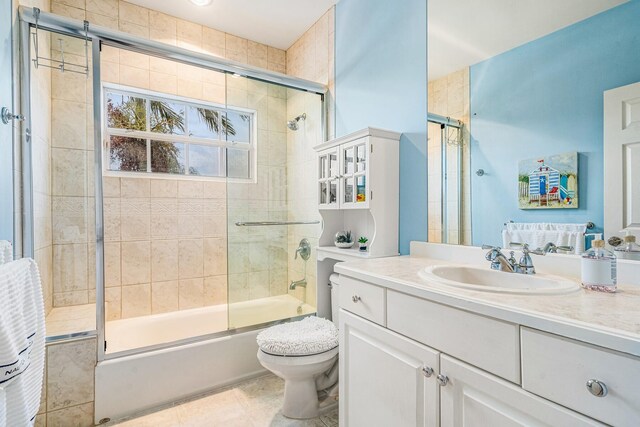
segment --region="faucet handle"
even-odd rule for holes
[[[512,248],[522,248],[523,250],[527,250],[529,249],[529,245],[526,243],[514,242],[510,242],[509,245]]]
[[[483,244],[481,248],[484,250],[495,250],[500,251],[501,249],[500,247],[484,244]]]
[[[523,253],[523,255],[526,255],[530,253],[538,255],[545,255],[545,251],[539,248],[534,250],[530,249],[528,244],[526,243],[512,242],[510,244],[511,247],[520,248]]]
[[[483,250],[489,250],[489,251],[484,258],[488,261],[495,262],[496,258],[501,254],[501,248],[499,247],[483,244],[482,247]]]

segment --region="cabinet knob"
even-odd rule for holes
[[[447,385],[449,380],[447,376],[442,374],[438,374],[436,378],[437,381],[440,386],[445,386]]]
[[[591,379],[587,381],[586,386],[589,391],[593,396],[600,397],[604,397],[608,394],[608,390],[606,385],[602,382],[595,379]]]
[[[355,303],[356,303],[360,301],[361,301],[361,297],[357,295],[353,295],[352,297],[352,301]]]
[[[428,378],[432,376],[434,372],[432,367],[424,366],[422,368],[422,372],[424,376]]]

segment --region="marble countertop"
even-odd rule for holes
[[[640,356],[640,287],[620,285],[616,294],[601,293],[582,289],[573,293],[557,295],[524,295],[487,292],[462,289],[430,282],[419,277],[418,272],[427,266],[459,263],[414,256],[402,256],[338,263],[334,270],[340,274],[411,295],[498,319],[545,331],[634,355]]]

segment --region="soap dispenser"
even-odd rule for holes
[[[582,254],[581,266],[582,286],[587,289],[604,292],[616,292],[617,288],[616,255],[605,248],[605,243],[602,239],[602,234],[598,234],[592,242],[592,247]]]
[[[636,242],[636,237],[630,234],[629,230],[626,230],[626,235],[623,240],[622,244],[614,248],[614,252],[617,257],[621,259],[640,260],[640,246]]]

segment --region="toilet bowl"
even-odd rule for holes
[[[257,356],[260,363],[267,369],[285,381],[285,387],[282,413],[285,417],[297,419],[315,418],[338,403],[331,392],[326,390],[337,390],[338,376],[338,329],[331,321],[313,316],[298,321],[285,323],[271,327],[261,332],[257,338],[259,348]],[[332,306],[337,303],[337,282],[332,280]],[[320,398],[318,393],[324,391],[325,391]],[[334,313],[334,321],[338,317]]]
[[[320,413],[320,403],[318,397],[317,378],[323,375],[336,364],[338,356],[338,347],[320,354],[301,356],[286,356],[272,355],[259,350],[258,359],[263,366],[285,381],[285,387],[282,414],[288,418],[301,419],[316,418]]]

